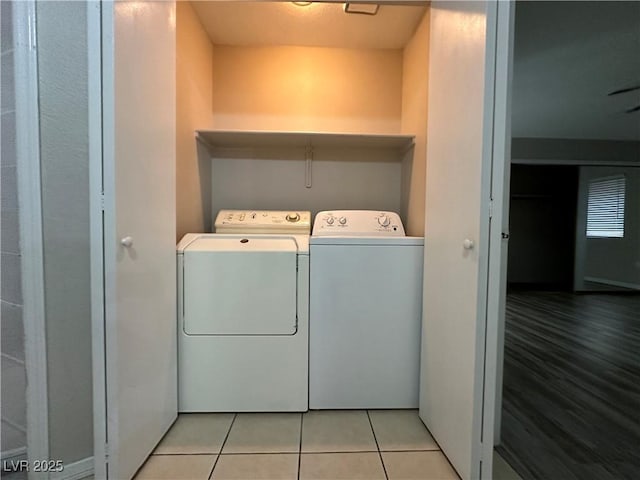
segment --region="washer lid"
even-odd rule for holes
[[[255,253],[266,252],[290,252],[297,253],[298,247],[295,239],[288,237],[279,237],[274,235],[266,237],[234,235],[220,235],[218,236],[203,236],[190,243],[184,250],[184,252],[251,252]]]

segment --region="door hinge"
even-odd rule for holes
[[[107,443],[105,443],[104,454],[105,463],[109,463],[109,444]]]
[[[105,196],[103,191],[100,195],[100,207],[103,212],[105,209]]]
[[[493,216],[493,200],[492,198],[489,202],[489,218],[491,219]]]

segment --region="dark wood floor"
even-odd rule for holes
[[[503,401],[502,444],[497,450],[524,479],[563,480],[583,480],[640,479],[640,295],[593,294],[577,295],[560,292],[514,292],[507,296]]]

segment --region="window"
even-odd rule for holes
[[[622,238],[624,234],[625,181],[625,177],[621,175],[589,180],[588,195],[587,222],[587,238],[597,237],[604,238]]]

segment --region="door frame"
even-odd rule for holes
[[[501,424],[502,389],[502,368],[504,344],[504,323],[505,317],[509,194],[511,138],[511,103],[515,10],[515,3],[508,1],[488,1],[487,12],[485,82],[494,88],[485,90],[484,114],[482,190],[483,217],[480,228],[480,242],[488,246],[483,249],[488,259],[479,266],[481,274],[487,277],[479,279],[480,292],[486,296],[479,300],[479,305],[484,311],[484,351],[482,368],[477,370],[476,382],[482,386],[476,409],[480,416],[480,479],[493,479],[494,446],[499,440]]]
[[[107,428],[106,377],[106,329],[105,325],[104,254],[103,136],[102,127],[103,120],[102,99],[102,2],[85,2],[87,8],[88,92],[89,171],[90,193],[90,254],[91,276],[91,304],[93,383],[93,427],[94,449],[94,477],[99,480],[107,478],[108,445]]]
[[[491,478],[492,470],[487,470],[485,466],[487,458],[492,458],[494,446],[500,443],[504,349],[507,261],[509,230],[510,160],[511,156],[511,99],[513,75],[513,59],[515,20],[515,2],[496,2],[496,28],[493,52],[495,53],[493,82],[494,86],[493,96],[492,141],[485,146],[491,150],[486,154],[491,156],[490,175],[490,193],[489,208],[490,224],[488,253],[485,348],[484,373],[485,371],[484,398],[489,400],[489,405],[483,406],[482,435],[483,465],[481,469],[482,478]]]
[[[25,349],[25,367],[28,380],[26,390],[27,456],[30,462],[49,458],[48,391],[44,272],[44,248],[42,226],[42,209],[40,163],[38,60],[36,29],[36,4],[34,0],[27,0],[23,2],[13,2],[12,15],[15,75],[17,179],[19,204],[19,217],[21,245],[21,263]],[[29,479],[48,479],[48,472],[29,472]]]

